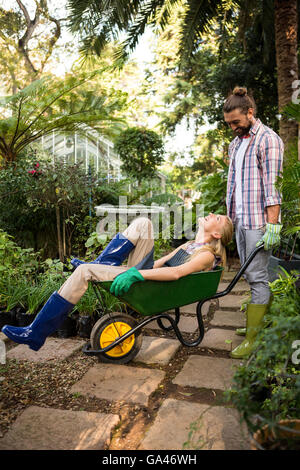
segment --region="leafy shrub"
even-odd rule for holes
[[[297,273],[290,274],[286,272],[270,286],[274,297],[269,312],[266,316],[266,327],[261,330],[257,337],[254,350],[248,361],[236,369],[232,389],[226,392],[226,396],[236,407],[252,432],[266,424],[274,424],[283,419],[298,418],[300,406],[300,372],[293,360],[294,344],[300,337],[300,295],[295,284],[299,276]]]
[[[198,203],[203,204],[204,208],[204,216],[211,212],[221,214],[226,214],[227,211],[226,206],[226,190],[227,184],[228,166],[221,159],[217,159],[220,168],[214,173],[209,174],[205,176],[201,177],[199,184],[197,186],[197,190],[200,191],[201,195]]]
[[[163,162],[163,156],[164,148],[162,138],[156,133],[154,131],[143,128],[134,127],[123,130],[118,137],[115,144],[115,149],[121,159],[123,164],[122,169],[129,175],[140,182],[143,179],[149,179],[155,176],[156,167]]]

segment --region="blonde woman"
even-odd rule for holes
[[[81,263],[58,291],[53,293],[35,319],[29,327],[16,327],[5,325],[2,330],[9,338],[17,343],[26,344],[32,349],[36,351],[40,349],[48,336],[58,328],[87,290],[89,281],[112,281],[111,292],[118,296],[128,291],[133,283],[149,280],[164,281],[174,281],[193,272],[212,270],[216,265],[226,265],[226,252],[225,247],[231,240],[233,233],[233,225],[230,218],[224,215],[214,214],[209,215],[198,219],[199,227],[195,240],[186,243],[157,261],[153,261],[154,242],[152,222],[146,217],[136,218],[122,234],[117,234],[97,259],[91,263]],[[128,256],[127,266],[120,265]]]

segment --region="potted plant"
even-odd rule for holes
[[[24,299],[25,309],[17,313],[17,320],[18,326],[22,327],[27,326],[32,323],[36,315],[40,309],[46,301],[49,296],[48,293],[48,285],[40,282],[32,282],[30,283],[27,282],[27,287],[24,293]]]
[[[293,270],[300,270],[300,162],[298,159],[298,150],[297,145],[291,145],[286,154],[283,170],[275,185],[282,195],[282,200],[281,211],[283,228],[282,233],[281,244],[278,248],[274,250],[270,258],[268,270],[269,270],[269,279],[272,283],[277,277],[281,267],[290,272]]]
[[[26,301],[26,297],[29,289],[27,279],[23,278],[18,279],[14,277],[7,277],[3,283],[1,291],[1,301],[5,306],[4,310],[0,313],[0,323],[1,329],[5,324],[14,325],[18,325],[17,316],[20,312],[25,310]]]
[[[71,337],[76,336],[77,332],[77,317],[76,312],[73,311],[67,316],[56,332],[53,333],[53,336],[57,336],[60,338],[67,338]]]
[[[77,304],[76,309],[79,315],[77,322],[77,331],[79,336],[85,338],[89,338],[92,329],[95,323],[99,317],[99,311],[98,300],[96,295],[91,285],[89,284],[87,291]]]
[[[59,290],[69,275],[70,274],[64,271],[64,264],[58,259],[51,259],[49,258],[41,263],[39,277],[38,275],[37,283],[40,287],[40,302],[39,310],[54,292]],[[67,317],[59,328],[59,329],[52,333],[51,336],[57,336],[61,338],[67,338],[76,335],[76,315],[73,310]]]
[[[89,284],[87,291],[77,304],[76,309],[79,315],[78,318],[78,335],[85,338],[89,338],[93,327],[97,320],[102,316],[107,313],[117,311],[124,311],[126,306],[115,297],[105,290],[101,289],[101,304],[91,284]]]
[[[300,337],[300,294],[295,284],[300,274],[284,272],[271,286],[273,298],[269,313],[266,317],[266,325],[257,336],[255,348],[249,359],[238,367],[234,375],[232,388],[226,392],[227,397],[239,412],[242,420],[246,422],[249,430],[253,437],[253,448],[266,449],[300,449],[300,435],[297,431],[300,405],[300,380],[299,361],[295,352],[295,347]]]

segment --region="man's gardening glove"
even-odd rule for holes
[[[266,226],[266,230],[263,236],[256,245],[257,246],[258,246],[263,243],[264,243],[264,250],[268,250],[277,246],[280,244],[280,232],[282,228],[282,224],[275,224],[267,223]]]
[[[145,280],[138,270],[134,267],[133,267],[123,273],[119,274],[114,280],[110,288],[110,292],[115,295],[118,296],[128,292],[128,291],[133,283],[140,281],[145,281]]]

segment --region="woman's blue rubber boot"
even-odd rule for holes
[[[67,316],[74,308],[74,304],[72,304],[62,297],[56,292],[54,292],[30,325],[26,327],[17,327],[6,325],[2,328],[2,332],[9,338],[16,343],[28,345],[32,350],[37,351],[42,347],[47,337],[59,328]]]
[[[99,256],[95,260],[90,263],[86,263],[76,258],[71,260],[71,264],[75,267],[77,267],[81,264],[103,264],[117,266],[121,265],[123,261],[127,258],[129,254],[136,246],[121,233],[117,233],[114,237]]]

